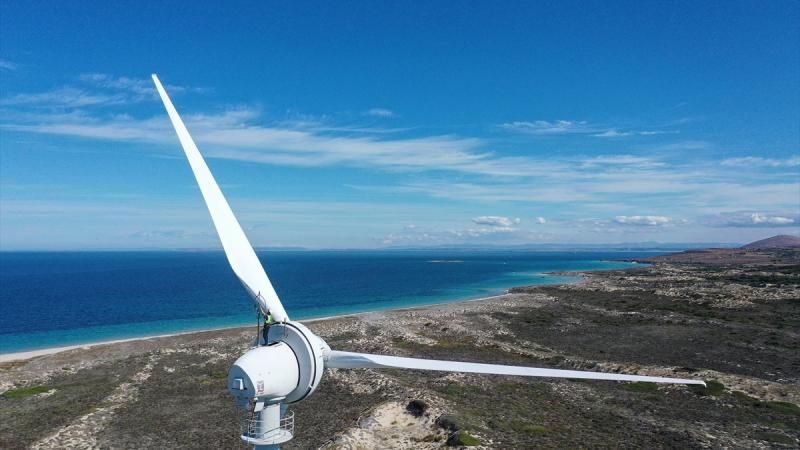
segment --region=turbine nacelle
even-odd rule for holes
[[[289,345],[283,342],[277,342],[271,345],[257,347],[249,350],[234,362],[229,371],[228,378],[228,390],[237,400],[237,404],[244,406],[252,402],[271,403],[280,402],[297,389],[300,380],[299,369],[297,358]]]
[[[278,402],[288,404],[300,401],[315,391],[319,385],[323,374],[325,357],[330,353],[330,348],[324,340],[317,336],[300,323],[290,321],[269,326],[266,343],[260,336],[258,346],[252,348],[234,362],[229,371],[228,378],[228,390],[237,400],[237,404],[245,408],[253,402],[269,404]]]
[[[316,390],[320,383],[324,369],[324,357],[330,353],[330,349],[326,343],[300,323],[290,321],[273,325],[268,329],[266,342],[260,336],[258,346],[252,348],[236,360],[229,371],[228,380],[228,389],[242,413],[241,422],[241,439],[259,448],[266,448],[286,442],[293,438],[293,413],[286,411],[287,405],[302,400]]]

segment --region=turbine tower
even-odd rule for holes
[[[301,401],[313,393],[318,387],[326,368],[384,368],[460,372],[519,376],[648,382],[705,385],[703,381],[696,380],[632,375],[435,360],[357,353],[332,350],[325,341],[300,323],[290,320],[258,258],[188,131],[157,76],[153,73],[152,78],[180,141],[205,201],[231,267],[263,314],[271,314],[276,323],[269,327],[266,339],[260,336],[253,347],[236,360],[228,374],[228,389],[243,413],[241,439],[259,449],[274,449],[293,438],[293,413],[287,411],[288,405]]]

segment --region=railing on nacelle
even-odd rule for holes
[[[241,416],[240,423],[241,436],[250,440],[262,440],[267,439],[273,435],[287,433],[292,437],[294,433],[294,411],[287,411],[280,420],[278,427],[267,430],[260,430],[260,413],[256,412],[248,413]]]

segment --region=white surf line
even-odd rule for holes
[[[50,355],[76,349],[88,349],[97,346],[162,338],[216,331],[221,331],[237,329],[246,329],[251,325],[237,325],[235,326],[203,329],[164,334],[94,342],[74,345],[0,354],[0,363],[28,360],[36,357]],[[509,295],[508,291],[503,294],[492,296],[473,299],[468,299],[451,301],[380,310],[349,313],[299,320],[302,324],[347,317],[355,317],[378,312],[415,310],[424,308],[466,302],[473,302],[493,299]]]
[[[89,343],[58,347],[47,348],[28,351],[8,353],[0,354],[0,363],[14,361],[31,359],[35,357],[49,355],[76,349],[89,349],[96,346],[112,344],[147,340],[161,338],[178,336],[206,332],[241,328],[245,328],[248,326],[233,326],[226,327],[196,330],[164,334],[112,340],[91,342]]]
[[[114,416],[112,412],[135,399],[138,393],[139,385],[148,379],[152,373],[155,357],[151,356],[149,361],[142,370],[133,375],[130,380],[121,384],[108,396],[101,401],[103,406],[79,418],[65,427],[60,429],[53,434],[33,444],[31,448],[36,450],[74,448],[100,448],[96,438],[96,433],[106,428]]]

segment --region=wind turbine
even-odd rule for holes
[[[254,346],[235,361],[228,374],[228,389],[243,412],[241,439],[259,449],[276,448],[293,437],[293,414],[287,411],[288,405],[301,401],[313,393],[318,387],[326,368],[386,368],[493,374],[517,376],[626,381],[706,385],[703,381],[696,380],[542,368],[399,357],[332,350],[325,341],[300,323],[290,320],[258,258],[188,131],[155,73],[152,78],[184,150],[203,196],[231,267],[263,314],[271,314],[276,323],[269,327],[266,339],[259,337]]]

